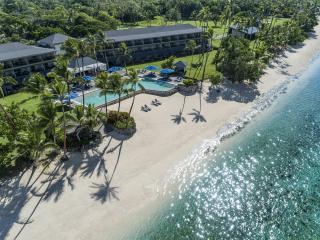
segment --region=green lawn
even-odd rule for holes
[[[291,20],[288,18],[277,18],[275,21],[275,25],[282,25],[287,22]]]
[[[181,57],[176,58],[175,62],[180,61],[186,62],[188,65],[187,72],[187,76],[194,76],[196,69],[192,68],[190,73],[190,66],[191,62],[196,63],[199,61],[199,57],[201,57],[201,54],[197,54],[193,56],[189,56]],[[213,60],[216,53],[216,51],[211,51],[207,62],[205,74],[205,77],[207,77],[215,72],[215,67],[212,63]],[[161,64],[166,60],[161,60],[159,61],[154,61],[146,63],[134,65],[131,65],[130,68],[139,69],[143,69],[147,66],[149,65],[153,65],[157,66],[161,68]],[[218,47],[220,43],[220,40],[215,40],[212,44],[216,47]]]
[[[20,107],[29,111],[30,112],[35,112],[40,102],[40,101],[39,97],[33,94],[24,92],[20,92],[15,94],[7,96],[4,98],[0,99],[0,103],[5,105],[9,105],[14,102],[18,104],[19,104]]]

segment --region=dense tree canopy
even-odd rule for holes
[[[261,1],[249,0],[245,1],[239,0],[228,1],[222,0],[124,0],[117,1],[113,0],[20,0],[0,0],[0,31],[1,37],[0,42],[15,41],[21,40],[33,42],[56,32],[64,33],[74,37],[83,37],[104,30],[116,29],[122,23],[133,23],[143,20],[152,20],[156,16],[160,15],[165,17],[165,20],[175,21],[195,19],[201,18],[201,12],[205,7],[208,11],[207,17],[214,22],[225,21],[227,16],[239,20],[253,22],[265,16],[290,17],[294,17],[306,30],[310,30],[314,24],[316,17],[310,18],[310,14],[314,15],[317,9],[317,0],[285,0],[278,1],[266,0]],[[304,11],[307,10],[313,9],[313,11]]]

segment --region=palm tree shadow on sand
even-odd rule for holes
[[[102,205],[103,204],[114,199],[119,200],[121,199],[118,196],[118,188],[120,187],[112,187],[111,184],[119,163],[122,151],[123,144],[122,140],[113,150],[119,149],[118,152],[117,160],[111,175],[110,179],[109,180],[107,174],[104,175],[106,181],[102,184],[93,183],[92,188],[98,190],[95,192],[90,194],[91,198],[97,201],[100,201]]]
[[[248,103],[253,102],[259,95],[260,97],[260,93],[255,84],[236,83],[232,83],[226,82],[222,84],[221,83],[219,91],[220,90],[219,94],[223,100],[229,101],[233,101],[241,103]]]
[[[189,115],[193,116],[193,117],[192,121],[196,123],[203,122],[207,122],[207,121],[203,115],[202,116],[201,112],[195,109],[193,109],[193,112],[188,114]]]
[[[173,115],[171,115],[172,119],[171,120],[172,122],[178,125],[182,123],[182,122],[186,123],[187,122],[185,118],[184,116],[183,118],[183,113],[185,108],[187,95],[184,95],[183,102],[181,109],[179,110],[179,114]]]
[[[100,201],[102,205],[108,201],[112,201],[110,200],[115,199],[119,201],[120,199],[118,196],[118,187],[112,187],[111,188],[110,183],[107,178],[106,181],[106,182],[102,184],[92,183],[94,184],[90,187],[97,190],[97,191],[93,193],[90,194],[91,198],[97,201]]]
[[[185,116],[184,118],[181,111],[180,110],[179,114],[175,115],[171,115],[172,119],[171,119],[173,123],[177,124],[178,125],[182,123],[183,122],[187,123],[186,122]]]

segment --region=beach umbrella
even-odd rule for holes
[[[74,99],[80,96],[79,95],[77,92],[72,92],[70,95],[70,99]]]
[[[112,67],[107,70],[109,73],[117,72],[122,70],[124,68],[120,67],[115,67],[117,66],[113,67]]]
[[[91,76],[85,76],[82,78],[86,81],[92,81],[93,79],[93,77]]]
[[[150,71],[155,71],[159,70],[159,67],[152,65],[148,65],[150,66],[147,66],[143,69]]]
[[[171,74],[175,72],[173,69],[165,68],[167,69],[163,69],[159,72],[162,74]]]

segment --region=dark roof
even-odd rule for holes
[[[201,29],[196,27],[189,24],[177,24],[179,25],[165,26],[157,26],[142,28],[134,28],[123,30],[117,30],[107,31],[105,32],[106,38],[110,40],[114,40],[116,42],[128,41],[132,40],[147,39],[151,38],[171,36],[175,35],[188,34],[197,33],[201,33],[202,31]]]
[[[42,39],[37,42],[39,44],[37,45],[45,46],[54,47],[54,45],[61,44],[65,42],[69,37],[65,35],[58,33],[50,35],[46,38]]]
[[[17,42],[11,42],[13,43],[0,44],[0,61],[4,61],[16,59],[26,57],[41,55],[49,53],[54,53],[54,50],[52,49],[37,47],[38,46],[27,45]]]
[[[76,64],[79,64],[80,68],[82,67],[82,58],[77,58],[79,59],[75,59],[71,60],[68,66],[70,68],[78,68],[78,65]],[[93,59],[89,57],[84,57],[83,60],[84,67],[87,66],[94,64],[96,64],[96,60]],[[77,62],[78,60],[78,63]]]
[[[240,27],[237,23],[236,25],[231,26],[231,28],[242,32],[250,35],[255,34],[259,32],[259,28],[252,26],[253,27],[241,28]]]

